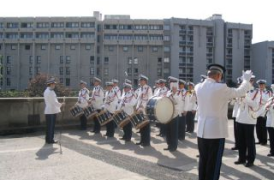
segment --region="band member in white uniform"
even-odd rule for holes
[[[159,87],[156,93],[154,93],[154,96],[165,97],[167,96],[168,90],[168,89],[165,84],[166,82],[166,80],[164,79],[160,79],[158,80],[159,86]],[[166,125],[161,123],[159,123],[160,133],[156,136],[160,136],[162,137],[166,136]]]
[[[238,136],[237,127],[236,118],[238,111],[240,103],[240,98],[235,98],[230,101],[230,105],[234,106],[233,107],[232,115],[234,130],[234,135],[235,143],[234,147],[231,148],[231,150],[238,150]],[[238,77],[237,80],[237,87],[239,87],[242,82],[241,77]]]
[[[130,115],[134,114],[134,107],[136,104],[137,100],[133,91],[132,90],[132,85],[127,83],[124,83],[123,85],[124,89],[123,89],[125,93],[122,100],[120,102],[118,107],[118,111],[120,109],[124,111],[128,116],[132,116]],[[123,127],[124,134],[122,138],[121,139],[126,141],[127,142],[131,141],[132,133],[132,125],[130,121],[128,124]]]
[[[190,82],[188,84],[188,88],[187,92],[185,96],[185,104],[184,108],[186,119],[186,132],[193,133],[194,129],[194,118],[197,108],[197,103],[196,96],[194,90],[194,83]]]
[[[54,89],[56,85],[56,82],[54,78],[50,78],[47,82],[46,81],[47,87],[43,94],[45,103],[45,108],[44,112],[46,120],[46,133],[45,140],[47,144],[51,144],[56,143],[58,142],[54,140],[54,132],[56,119],[56,115],[61,112],[60,107],[65,104],[63,103],[59,103],[56,96]]]
[[[151,87],[147,85],[148,81],[148,77],[144,76],[145,75],[140,75],[139,80],[140,84],[140,88],[138,96],[136,109],[138,113],[142,113],[145,114],[145,109],[148,101],[152,96],[152,89]],[[148,123],[148,124],[141,129],[140,128],[141,137],[140,142],[136,143],[136,145],[146,146],[150,146],[150,123]]]
[[[266,119],[265,114],[260,114],[258,118],[257,117],[256,132],[258,140],[258,141],[256,144],[266,145],[267,143],[267,136]],[[257,83],[259,87],[260,88],[256,90],[256,95],[259,96],[258,103],[259,107],[262,107],[272,95],[270,91],[268,90],[266,90],[266,80],[261,79],[256,82]]]
[[[184,80],[180,79],[179,82],[179,92],[180,90],[179,97],[180,102],[181,100],[180,105],[179,111],[178,124],[178,139],[181,140],[185,140],[186,123],[186,119],[184,111],[185,101],[185,97],[187,92],[185,88],[185,86],[186,82]]]
[[[81,88],[78,94],[78,98],[77,105],[81,107],[82,108],[86,108],[88,105],[89,97],[89,93],[90,93],[88,89],[86,88],[87,84],[85,81],[81,80],[80,83],[80,88]],[[87,128],[87,119],[85,115],[84,114],[80,116],[80,129],[82,130],[86,130]]]
[[[179,111],[181,101],[180,98],[180,92],[178,89],[178,82],[179,80],[177,78],[170,76],[169,75],[170,89],[167,94],[167,97],[171,99],[174,105],[174,111],[173,116],[171,121],[166,124],[166,139],[168,147],[163,150],[168,150],[172,152],[177,150],[178,142],[178,117],[180,110]]]
[[[116,95],[118,98],[119,99],[120,99],[122,94],[120,89],[118,85],[119,81],[116,79],[114,79],[112,80],[113,84],[113,89],[116,94]]]
[[[268,131],[270,144],[270,150],[269,154],[266,155],[269,156],[274,156],[274,97],[272,94],[272,98],[268,100],[268,106],[266,107],[267,113],[267,119],[266,126]],[[274,84],[272,84],[271,86],[273,93],[274,91]]]
[[[160,88],[159,80],[156,80],[155,83],[155,87],[153,92],[153,96],[158,96],[156,95],[160,92],[157,92],[161,89]]]
[[[105,99],[103,108],[106,109],[112,116],[115,113],[119,98],[118,98],[117,94],[113,88],[113,82],[106,82],[106,86],[107,90],[105,95]],[[115,130],[114,121],[112,120],[106,124],[107,131],[105,135],[105,136],[109,137],[113,137],[114,135]]]
[[[103,104],[104,96],[104,91],[100,84],[101,84],[101,79],[94,77],[94,86],[91,97],[90,102],[97,111],[99,113],[101,110]],[[96,133],[94,134],[100,133],[100,130],[101,128],[98,120],[95,116],[94,123],[94,128],[92,132]]]
[[[239,106],[238,111],[236,116],[238,144],[239,154],[238,161],[234,162],[236,165],[241,164],[245,164],[246,167],[250,167],[254,165],[253,164],[255,160],[256,155],[256,151],[254,133],[254,129],[257,119],[253,114],[253,109],[258,109],[258,104],[257,102],[258,96],[256,96],[256,92],[252,89],[255,87],[251,86],[249,91],[246,94],[246,95],[239,98]],[[253,86],[255,76],[253,76],[250,81],[250,85],[251,83]]]
[[[234,98],[243,96],[246,93],[250,86],[249,80],[250,80],[252,74],[251,71],[246,71],[243,75],[243,82],[240,87],[236,89],[227,87],[227,85],[223,83],[220,83],[225,70],[225,68],[218,64],[210,64],[208,67],[208,78],[202,83],[200,83],[195,86],[195,90],[197,98],[198,108],[198,122],[197,135],[199,154],[199,180],[212,179],[219,179],[221,165],[225,141],[225,139],[228,135],[228,120],[227,116],[228,106],[228,101]]]

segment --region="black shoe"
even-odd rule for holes
[[[268,153],[270,154],[267,154],[268,157],[274,156],[274,154]]]
[[[168,150],[171,152],[173,152],[177,150],[177,148],[172,148]]]
[[[254,144],[261,144],[261,142],[257,142]]]
[[[158,134],[155,136],[162,136],[162,134]]]
[[[184,138],[180,138],[177,140],[183,141],[186,139]]]
[[[238,161],[240,160],[236,161],[235,160],[234,164],[239,165],[240,164],[244,164],[246,162],[244,161]]]
[[[262,146],[266,146],[268,144],[266,143],[261,143]]]
[[[132,140],[130,139],[125,139],[124,138],[125,142],[130,142]]]
[[[171,150],[169,148],[166,148],[162,149],[166,151],[167,150]]]
[[[97,130],[93,130],[89,132],[95,133],[96,131]]]
[[[142,133],[139,131],[137,132],[135,133]]]
[[[59,142],[54,140],[46,143],[50,144],[57,144]]]
[[[236,147],[232,147],[231,150],[238,150],[238,148]]]
[[[108,138],[113,138],[115,136],[113,135],[107,135]]]
[[[122,140],[126,140],[125,139],[124,137],[122,137],[118,139]]]
[[[196,155],[197,158],[201,156],[200,155]]]
[[[104,136],[110,136],[108,134],[104,134]]]
[[[101,132],[99,131],[95,131],[94,134],[99,134]]]
[[[141,142],[139,142],[134,144],[138,145],[142,145],[144,143]]]
[[[245,165],[245,167],[252,167],[254,164],[250,162],[247,162]]]
[[[145,147],[150,146],[150,143],[142,143],[141,146]]]

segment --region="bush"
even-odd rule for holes
[[[43,97],[43,94],[44,92],[47,87],[46,82],[49,76],[46,74],[38,74],[30,81],[28,89],[29,95],[31,97]],[[58,97],[63,96],[69,96],[70,94],[70,89],[63,86],[63,84],[58,83],[59,81],[60,80],[56,79],[57,83],[54,91]]]

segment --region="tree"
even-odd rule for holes
[[[47,87],[46,80],[47,82],[48,77],[52,77],[45,74],[38,74],[30,81],[28,89],[29,95],[31,97],[43,97],[43,93],[44,91]],[[70,89],[63,86],[63,84],[58,83],[58,79],[56,79],[57,83],[55,88],[55,92],[57,96],[69,96],[70,94]]]

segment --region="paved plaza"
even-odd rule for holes
[[[48,145],[44,143],[44,136],[43,132],[16,135],[0,136],[0,180],[7,180],[94,180],[147,180],[151,179],[160,180],[193,179],[197,179],[198,151],[197,152],[196,134],[186,134],[186,141],[179,141],[178,151],[174,152],[164,151],[167,146],[163,138],[156,136],[158,129],[152,123],[151,142],[151,147],[141,147],[134,144],[139,141],[139,134],[134,133],[132,141],[127,143],[119,139],[122,135],[122,131],[116,128],[115,138],[106,138],[104,128],[101,134],[95,135],[88,131],[73,130],[69,129],[62,132],[61,140],[62,148],[58,144]],[[251,180],[274,179],[274,158],[267,157],[269,150],[269,145],[266,146],[256,145],[257,156],[253,167],[247,168],[242,165],[233,165],[237,158],[238,152],[230,150],[233,145],[233,122],[229,120],[229,137],[226,141],[225,149],[221,171],[221,179],[244,179]],[[57,128],[55,136],[57,140],[61,137]]]

